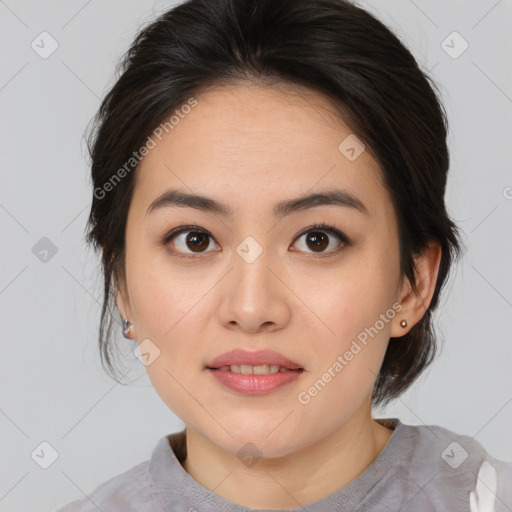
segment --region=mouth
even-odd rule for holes
[[[264,364],[262,365],[225,365],[218,367],[206,367],[207,369],[246,375],[262,375],[273,374],[281,372],[292,372],[301,373],[305,370],[302,368],[288,368],[284,366]]]
[[[270,350],[249,351],[240,349],[236,349],[229,352],[225,352],[206,364],[205,369],[217,371],[248,375],[264,375],[289,372],[301,373],[306,370],[302,365],[277,352]]]
[[[301,367],[291,368],[277,364],[260,364],[222,364],[218,366],[212,365],[205,366],[205,371],[211,375],[216,383],[220,384],[223,388],[241,395],[247,395],[260,396],[275,392],[287,385],[292,385],[298,380],[305,369]]]

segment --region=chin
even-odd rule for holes
[[[258,427],[253,425],[251,429],[240,426],[233,428],[233,424],[228,430],[229,434],[222,429],[217,439],[212,439],[216,444],[226,452],[238,457],[243,461],[245,457],[251,457],[255,459],[263,457],[268,458],[277,458],[286,456],[297,450],[297,438],[284,429],[282,432],[278,432],[279,428],[276,429],[276,424],[274,421],[271,426]]]

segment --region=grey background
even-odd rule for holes
[[[82,134],[113,79],[116,63],[131,42],[138,27],[174,4],[144,0],[128,2],[119,0],[29,1],[0,0],[2,63],[0,72],[1,154],[0,224],[2,230],[0,278],[1,337],[2,341],[0,415],[1,428],[0,511],[51,510],[94,489],[97,485],[147,459],[159,438],[184,426],[155,393],[141,364],[132,356],[130,386],[122,386],[107,378],[100,366],[96,337],[100,313],[101,285],[99,260],[82,238],[92,196]],[[509,153],[512,129],[512,4],[511,0],[449,1],[375,0],[361,3],[388,24],[410,48],[421,65],[440,84],[450,123],[451,172],[447,198],[450,213],[463,231],[468,250],[448,286],[437,317],[444,347],[440,356],[414,387],[387,409],[374,411],[376,417],[397,417],[409,424],[438,424],[462,434],[474,436],[493,456],[512,461],[512,345],[511,341],[512,296],[512,177]],[[30,45],[45,30],[59,43],[56,51],[44,60]],[[470,44],[457,59],[447,54],[440,45],[455,30]],[[59,455],[49,469],[42,469],[31,456],[35,448],[47,458],[52,451],[39,445],[46,440]],[[46,236],[58,251],[45,257],[37,252]],[[453,52],[461,49],[461,40],[447,41]]]

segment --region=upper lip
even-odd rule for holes
[[[223,366],[240,365],[250,365],[255,366],[267,364],[268,365],[276,365],[293,370],[298,369],[304,369],[300,364],[293,361],[277,352],[268,350],[262,350],[253,352],[237,349],[227,352],[226,352],[217,357],[206,365],[207,368],[219,368]]]

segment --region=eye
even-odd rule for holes
[[[300,234],[298,240],[299,250],[304,250],[308,253],[307,249],[311,248],[313,253],[325,254],[325,252],[330,253],[336,253],[342,250],[346,246],[350,244],[350,241],[346,235],[338,230],[334,227],[326,224],[321,224],[319,225],[315,225],[308,228]],[[338,244],[331,242],[329,235],[332,235],[338,239]]]
[[[163,240],[163,244],[167,245],[172,241],[177,250],[172,252],[188,254],[201,254],[207,252],[212,252],[207,250],[212,244],[213,238],[205,231],[195,226],[182,226],[168,234]],[[192,252],[187,252],[188,249]]]
[[[297,250],[304,252],[309,252],[308,247],[314,255],[314,253],[321,255],[325,253],[337,253],[350,244],[350,241],[346,235],[332,226],[322,223],[322,224],[310,226],[297,237],[299,249]],[[171,250],[179,257],[188,257],[195,254],[199,255],[208,252],[213,252],[208,248],[215,247],[219,248],[217,244],[213,243],[214,239],[208,232],[194,225],[190,225],[177,228],[169,233],[162,241],[163,246],[168,246],[171,242],[175,249]],[[331,237],[334,236],[339,242],[332,242]]]

